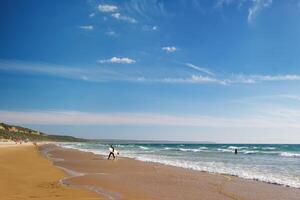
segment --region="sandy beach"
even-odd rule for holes
[[[299,199],[300,193],[299,189],[292,188],[239,178],[225,175],[213,174],[153,163],[138,161],[127,158],[118,158],[115,160],[107,160],[105,157],[86,152],[58,147],[53,145],[44,145],[39,148],[41,152],[47,152],[47,154],[56,166],[69,172],[70,176],[62,181],[63,183],[70,186],[80,188],[87,188],[96,192],[105,199],[192,199],[196,199],[215,200],[219,199],[254,200],[276,199],[281,200],[294,200]]]
[[[10,143],[0,143],[0,200],[26,200],[32,199],[53,200],[51,199],[64,200],[78,199],[83,200],[102,199],[100,196],[90,191],[83,189],[76,189],[65,186],[59,183],[59,180],[68,175],[62,170],[53,166],[50,160],[44,158],[33,144],[29,143],[18,144]]]
[[[115,160],[107,160],[105,157],[91,153],[70,149],[61,148],[53,144],[41,144],[37,147],[30,143],[18,145],[12,143],[0,144],[0,186],[1,190],[0,195],[0,199],[6,200],[23,199],[60,199],[64,200],[73,199],[164,199],[183,199],[228,200],[232,199],[237,200],[263,200],[268,199],[277,200],[295,200],[299,199],[300,193],[299,189],[291,188],[254,181],[226,175],[213,174],[147,162],[138,161],[127,158],[118,158]]]

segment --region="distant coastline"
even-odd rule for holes
[[[88,141],[87,139],[72,137],[74,136],[60,135],[51,135],[35,130],[27,128],[21,126],[11,125],[4,123],[0,123],[0,140],[3,141],[12,141],[19,142],[32,141],[36,142],[43,141],[47,141],[68,142],[84,142]]]
[[[215,142],[205,141],[180,141],[162,140],[134,140],[116,139],[95,139],[93,140],[89,140],[91,141],[106,144],[216,144]]]

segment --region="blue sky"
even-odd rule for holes
[[[9,0],[0,2],[0,21],[1,25],[0,38],[0,121],[32,127],[50,133],[71,135],[90,138],[186,140],[197,141],[211,141],[233,143],[300,143],[300,20],[300,0],[178,0],[174,1],[152,0],[106,1],[85,0],[63,1],[40,1],[36,0],[20,1]]]

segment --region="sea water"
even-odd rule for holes
[[[300,188],[300,145],[282,144],[115,144],[114,147],[120,152],[120,156],[127,157],[146,162],[153,162],[190,169],[214,173],[227,174],[237,176],[243,178],[256,180],[276,184],[292,187]],[[63,147],[77,149],[83,151],[91,152],[102,155],[108,155],[109,151],[109,145],[98,142],[93,142],[89,143],[64,143],[60,145]],[[239,154],[233,153],[236,148]]]

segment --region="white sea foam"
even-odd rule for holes
[[[233,146],[215,149],[206,147],[192,148],[184,148],[184,144],[179,147],[181,148],[171,147],[162,147],[158,149],[165,150],[159,154],[156,154],[157,151],[146,151],[142,148],[138,148],[124,145],[121,149],[122,151],[122,156],[148,162],[154,162],[179,167],[213,173],[218,173],[238,176],[242,178],[251,179],[294,187],[300,188],[300,182],[299,169],[295,168],[295,172],[290,171],[287,173],[283,172],[286,168],[285,165],[280,162],[279,157],[277,160],[276,156],[288,157],[300,157],[299,153],[284,152],[276,151],[261,151],[252,147],[247,147],[239,148],[241,155],[246,156],[249,154],[253,154],[253,156],[249,156],[249,162],[243,163],[247,160],[240,160],[234,155],[231,157],[229,153],[225,160],[222,154],[228,152],[232,152],[237,147]],[[93,146],[85,148],[81,145],[73,145],[67,144],[68,148],[72,148],[95,153],[96,154],[107,155],[107,146],[103,145],[101,147]],[[172,150],[178,150],[182,152],[179,156],[185,152],[196,152],[203,151],[207,153],[200,156],[194,154],[185,158],[181,157],[171,156],[168,155],[168,150],[172,153]],[[257,163],[250,160],[256,160],[256,156],[262,156],[262,155],[266,156],[270,155],[268,158],[268,163],[270,158],[272,167],[268,167],[270,163],[265,164],[260,162],[264,160],[259,160]],[[209,159],[202,157],[208,155]],[[259,149],[263,149],[260,146]],[[213,155],[211,158],[210,154]]]
[[[298,153],[294,153],[284,152],[279,154],[281,155],[279,156],[286,157],[299,157],[300,159],[300,154]]]
[[[200,149],[191,149],[181,148],[178,150],[186,152],[199,152],[202,150]]]
[[[250,147],[243,147],[245,146],[241,147],[233,146],[229,146],[228,149],[248,149]]]
[[[175,159],[173,160],[163,157],[140,156],[134,158],[141,161],[159,163],[161,164],[173,166],[202,171],[213,173],[226,174],[237,176],[242,178],[249,179],[257,180],[269,183],[277,184],[294,187],[296,188],[300,188],[300,177],[286,177],[282,175],[275,174],[262,172],[255,170],[246,169],[242,166],[237,167],[236,165],[232,166],[226,166],[226,164],[218,162],[200,162],[184,161]]]
[[[242,153],[246,154],[255,154],[259,152],[257,151],[246,151]]]
[[[261,149],[266,150],[275,150],[277,148],[275,147],[264,147]]]
[[[233,150],[229,149],[219,149],[221,148],[217,149],[218,151],[223,152],[233,152]]]
[[[150,149],[148,147],[140,146],[139,147],[141,149],[146,150]]]

